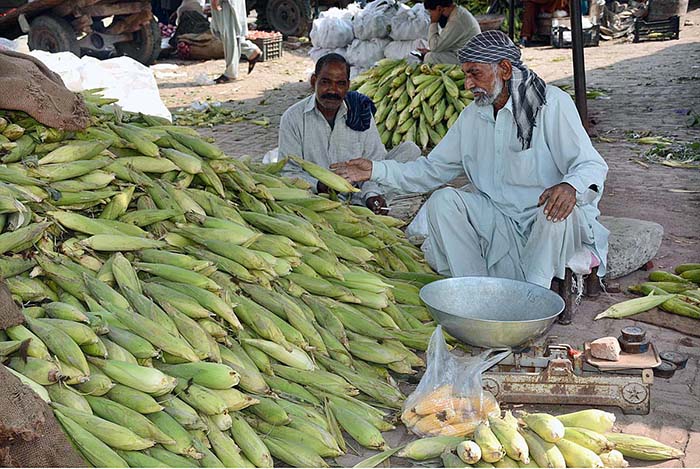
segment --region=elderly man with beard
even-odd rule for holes
[[[355,91],[350,91],[350,66],[342,55],[332,53],[321,57],[317,62],[310,82],[315,93],[285,110],[280,122],[278,155],[282,158],[293,155],[327,168],[332,164],[354,158],[362,157],[370,160],[397,159],[415,159],[420,156],[420,149],[412,142],[404,142],[388,153],[383,145],[373,117],[376,108],[370,98]],[[377,184],[367,180],[359,185],[361,191],[352,197],[352,203],[365,206],[377,213],[386,213],[387,205],[384,195]],[[324,184],[307,174],[295,163],[290,161],[283,170],[286,176],[302,178],[311,184],[313,191],[321,193],[329,191]]]
[[[520,49],[501,31],[488,31],[476,36],[458,53],[466,76],[465,87],[474,93],[474,102],[465,109],[443,139],[426,158],[403,164],[391,161],[375,162],[359,159],[332,166],[336,172],[351,181],[369,180],[407,192],[425,192],[433,190],[465,173],[475,187],[473,193],[447,188],[436,191],[427,202],[428,235],[423,245],[427,261],[441,274],[455,276],[490,276],[523,280],[549,288],[554,277],[562,279],[573,256],[583,254],[593,267],[599,263],[598,276],[605,275],[608,232],[598,221],[598,206],[607,172],[607,165],[591,144],[571,98],[557,87],[549,86],[521,62]]]

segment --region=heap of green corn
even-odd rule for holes
[[[646,296],[617,303],[598,315],[595,319],[608,318],[624,318],[658,307],[664,311],[674,314],[688,317],[694,319],[700,319],[700,264],[696,263],[676,265],[675,274],[663,271],[654,271],[649,274],[649,281],[629,287],[630,292]]]
[[[472,100],[473,95],[464,88],[465,75],[459,66],[444,64],[431,65],[409,64],[404,60],[394,60],[384,59],[371,69],[355,78],[352,83],[353,89],[370,97],[378,108],[374,118],[383,143],[388,148],[396,147],[401,142],[412,141],[424,149],[438,144],[463,110]]]
[[[92,466],[270,467],[274,457],[291,466],[320,467],[346,451],[345,433],[367,448],[386,448],[381,432],[393,428],[391,410],[400,408],[404,397],[389,371],[409,375],[424,363],[413,351],[425,349],[434,326],[418,297],[418,287],[437,278],[423,262],[419,252],[404,239],[397,220],[311,194],[304,182],[278,176],[281,166],[256,167],[228,157],[190,129],[172,126],[153,117],[125,113],[94,93],[85,93],[94,124],[83,132],[67,133],[44,127],[22,113],[0,110],[0,272],[17,302],[23,306],[26,323],[0,332],[0,361],[49,401],[68,436]]]
[[[521,467],[558,468],[581,468],[628,467],[625,457],[646,461],[657,461],[682,457],[684,452],[647,437],[612,432],[615,415],[595,408],[555,417],[545,413],[523,413],[517,419],[508,410],[503,417],[493,415],[479,425],[470,438],[443,436],[428,437],[411,442],[397,452],[397,456],[418,461],[424,461],[440,458],[445,468],[477,467],[482,468],[517,468]]]

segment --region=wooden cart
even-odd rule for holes
[[[28,34],[30,49],[57,52],[69,51],[78,56],[86,53],[100,57],[107,57],[113,55],[126,55],[144,64],[151,64],[159,56],[161,39],[159,28],[152,15],[150,1],[134,0],[35,0],[29,3],[25,0],[0,0],[0,37],[13,39],[23,34]]]

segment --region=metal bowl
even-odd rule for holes
[[[473,346],[489,348],[502,347],[518,347],[540,337],[545,333],[565,307],[563,299],[553,291],[534,284],[508,279],[489,277],[460,277],[435,281],[423,287],[420,291],[420,297],[428,308],[432,316],[449,334],[462,341]]]

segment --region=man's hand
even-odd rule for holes
[[[330,164],[330,169],[340,176],[343,177],[352,183],[360,183],[369,180],[372,174],[372,161],[362,158],[358,158],[345,162]]]
[[[366,202],[366,206],[376,214],[384,214],[387,210],[387,205],[385,199],[380,195],[374,196],[368,198]]]
[[[319,182],[318,180],[316,189],[318,194],[326,193],[330,193],[330,188],[326,185],[320,181]]]
[[[212,0],[211,3],[211,8],[214,10],[218,11],[222,11],[222,7],[219,2],[219,0]],[[223,0],[225,1],[227,0]]]
[[[425,48],[417,48],[416,50],[422,54],[425,55],[429,52],[429,49]]]
[[[430,15],[431,23],[438,23],[439,20],[442,15],[442,12],[436,8],[435,9],[429,10]]]
[[[544,213],[549,221],[556,222],[565,220],[572,212],[576,204],[576,191],[574,187],[567,183],[561,183],[545,190],[540,197],[538,203],[538,207],[545,204]]]

